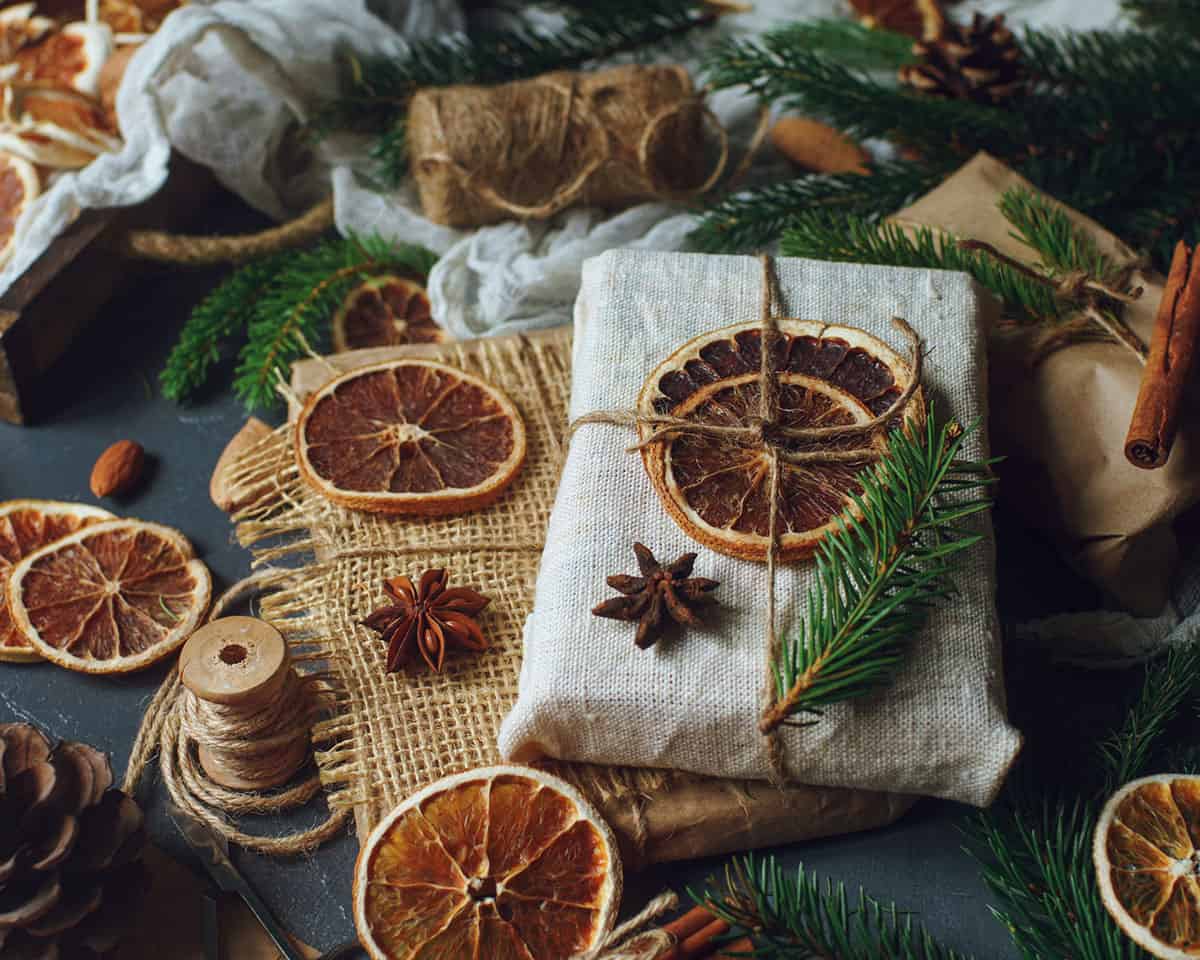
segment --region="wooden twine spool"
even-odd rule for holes
[[[266,790],[287,783],[307,761],[312,700],[307,687],[292,667],[286,644],[280,633],[267,622],[251,617],[235,616],[215,620],[195,632],[185,645],[180,655],[180,677],[185,690],[182,706],[185,732],[197,743],[199,762],[211,781],[231,789],[246,791]]]

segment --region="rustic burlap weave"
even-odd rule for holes
[[[360,515],[328,503],[303,484],[295,470],[288,427],[282,428],[237,460],[232,477],[241,490],[257,493],[237,517],[239,540],[254,550],[257,565],[301,562],[303,566],[278,578],[275,592],[265,595],[261,614],[282,629],[300,659],[326,660],[337,691],[335,716],[314,728],[318,765],[333,808],[354,807],[360,838],[395,804],[423,785],[446,774],[502,760],[496,745],[500,722],[516,700],[524,623],[533,606],[533,591],[561,466],[570,380],[570,334],[565,330],[431,347],[368,351],[298,364],[292,385],[295,394],[307,394],[336,372],[403,353],[436,357],[489,379],[507,392],[526,418],[529,457],[510,491],[492,508],[434,521]],[[910,807],[911,797],[872,791],[805,787],[783,791],[752,784],[659,771],[580,766],[556,767],[597,802],[618,833],[631,862],[681,858],[857,830],[890,822]],[[481,621],[493,647],[482,657],[450,657],[443,675],[384,673],[385,646],[357,621],[384,600],[380,584],[386,576],[446,566],[453,582],[471,585],[493,599]]]

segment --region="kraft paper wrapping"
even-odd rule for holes
[[[693,858],[886,826],[909,810],[916,797],[888,792],[803,786],[781,791],[762,783],[713,779],[674,772],[575,765],[551,768],[572,780],[596,803],[617,833],[626,865],[634,869],[649,863]],[[344,770],[319,753],[334,803],[353,803],[361,838],[388,808],[431,779],[476,764],[501,762],[496,740],[499,719],[515,701],[522,625],[533,604],[533,582],[541,546],[529,551],[528,565],[513,554],[484,558],[492,566],[493,589],[505,591],[510,609],[488,622],[494,649],[479,660],[460,664],[462,670],[487,669],[486,706],[455,712],[456,733],[442,729],[442,743],[398,743],[395,738],[420,726],[415,720],[398,727],[393,717],[430,711],[414,703],[397,706],[386,697],[371,698],[384,713],[364,707],[355,718],[354,732],[336,753],[342,757],[368,753],[382,765]],[[540,543],[558,482],[559,460],[542,462],[564,434],[571,365],[571,331],[562,329],[446,345],[365,350],[295,364],[291,385],[295,397],[305,396],[338,372],[404,355],[436,358],[474,371],[506,390],[520,408],[531,438],[530,458],[522,469],[524,477],[495,507],[448,522],[469,525],[489,524],[491,538],[507,535],[494,525],[537,516],[539,527],[529,533]],[[404,554],[437,534],[429,525],[352,514],[330,506],[317,526],[322,537],[333,538],[342,523],[375,530],[397,551],[382,566],[416,562]],[[401,677],[384,678],[380,667],[358,656],[347,670],[345,683],[361,686],[382,683],[430,698],[440,696],[434,688],[422,693]],[[281,526],[312,521],[305,490],[287,487],[298,514],[286,509],[277,519]],[[447,683],[460,700],[470,673],[455,679],[449,674],[420,681],[425,684]],[[328,571],[314,571],[308,582],[319,593],[337,566]],[[362,644],[352,628],[344,630],[345,643]],[[445,748],[460,739],[473,745],[470,751]],[[279,454],[290,461],[290,443],[278,442]],[[450,559],[461,572],[467,559],[461,553]]]
[[[1168,464],[1153,472],[1133,467],[1124,456],[1124,444],[1143,369],[1124,347],[1103,343],[1078,344],[1053,352],[1033,370],[1028,363],[1029,337],[993,331],[990,346],[990,399],[992,440],[995,453],[1007,458],[999,468],[1004,500],[1016,506],[1029,524],[1050,534],[1072,566],[1104,589],[1123,608],[1142,617],[1158,614],[1166,603],[1179,555],[1172,522],[1200,498],[1200,422],[1185,415]],[[982,152],[930,193],[891,218],[900,226],[930,226],[959,237],[983,240],[1031,266],[1037,266],[1037,253],[1017,239],[996,205],[1003,193],[1016,186],[1040,191],[1001,162]],[[1142,298],[1125,310],[1128,323],[1148,344],[1164,284],[1161,275],[1144,273]],[[1121,263],[1133,262],[1136,254],[1096,222],[1059,203],[1079,227],[1093,237],[1100,250]]]

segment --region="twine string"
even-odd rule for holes
[[[661,928],[638,933],[643,928],[678,906],[678,897],[673,891],[666,891],[653,899],[638,913],[614,929],[597,948],[576,956],[571,960],[655,960],[676,944],[676,937]]]
[[[762,254],[762,296],[760,314],[759,408],[757,416],[744,426],[719,425],[628,409],[588,412],[570,423],[567,442],[581,426],[603,424],[649,430],[649,436],[625,450],[637,453],[651,445],[684,436],[702,437],[720,441],[732,438],[760,443],[765,464],[757,480],[768,488],[768,531],[765,556],[767,569],[767,606],[765,620],[767,671],[763,710],[764,715],[775,703],[774,667],[783,646],[777,627],[776,571],[784,533],[780,520],[784,463],[873,463],[881,457],[873,445],[854,450],[789,451],[788,442],[826,440],[850,437],[874,438],[905,412],[920,386],[923,370],[923,352],[920,338],[905,320],[893,316],[892,323],[908,341],[910,380],[884,412],[862,423],[834,427],[798,428],[779,424],[779,379],[775,346],[779,337],[780,296],[772,257]],[[781,787],[789,780],[778,726],[760,726],[767,756],[770,782]]]
[[[200,700],[182,685],[179,667],[171,670],[145,712],[122,787],[129,794],[137,792],[154,753],[158,752],[160,776],[173,803],[231,843],[269,855],[292,855],[309,852],[340,833],[351,813],[349,809],[332,810],[327,818],[309,829],[278,837],[259,836],[238,829],[226,818],[230,815],[273,815],[305,805],[322,790],[318,773],[270,792],[232,790],[210,780],[198,761],[197,744],[213,751],[229,771],[250,780],[262,779],[278,770],[280,748],[308,736],[312,723],[327,711],[330,689],[317,675],[290,672],[281,693],[259,709],[247,711]],[[206,620],[216,619],[240,598],[275,580],[281,571],[264,567],[230,587],[214,604]]]

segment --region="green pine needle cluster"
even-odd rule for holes
[[[614,0],[610,2],[569,5],[564,25],[553,33],[526,25],[432,39],[414,43],[402,58],[346,59],[339,96],[320,113],[315,124],[317,131],[346,130],[377,136],[372,152],[383,179],[394,184],[406,175],[405,118],[411,95],[420,88],[464,83],[495,84],[533,77],[550,71],[571,69],[676,38],[716,21],[718,14],[699,0]]]
[[[856,517],[842,516],[836,529],[822,540],[814,561],[816,582],[807,593],[803,626],[784,637],[781,653],[772,666],[777,700],[768,713],[775,725],[796,714],[819,714],[826,705],[861,697],[890,681],[932,606],[953,594],[952,572],[962,552],[979,542],[983,535],[963,528],[963,521],[990,508],[990,499],[981,493],[993,482],[988,463],[964,463],[959,457],[962,445],[977,424],[965,430],[952,422],[937,427],[931,410],[925,424],[912,432],[893,430],[883,459],[859,478],[863,490],[854,497]]]
[[[1077,771],[1083,790],[1077,795],[1054,799],[1027,800],[1018,776],[1013,798],[977,816],[970,826],[968,850],[980,861],[986,883],[1000,904],[992,911],[1005,926],[1023,958],[1076,957],[1092,960],[1138,960],[1147,956],[1122,933],[1103,908],[1094,873],[1091,850],[1094,829],[1105,800],[1122,784],[1153,772],[1195,773],[1200,755],[1183,756],[1168,743],[1167,732],[1187,707],[1200,705],[1200,645],[1176,646],[1148,666],[1139,693],[1120,725],[1100,743],[1089,768]]]
[[[1171,30],[1189,33],[1194,36],[1200,36],[1200,0],[1123,0],[1122,7],[1142,25],[1149,29]]]
[[[278,402],[277,385],[285,379],[293,361],[326,342],[327,324],[352,288],[375,275],[393,274],[425,280],[437,256],[423,247],[394,243],[377,236],[329,237],[306,249],[286,251],[247,264],[234,271],[193,310],[160,376],[164,395],[180,403],[189,400],[205,384],[225,345],[242,338],[234,384],[235,393],[250,409],[271,407]]]
[[[1132,245],[1149,250],[1161,265],[1177,238],[1200,238],[1200,166],[1193,161],[1200,147],[1200,128],[1189,119],[1200,111],[1200,89],[1191,81],[1200,62],[1200,43],[1196,30],[1174,29],[1064,33],[1028,30],[1018,36],[1029,81],[1026,94],[1002,106],[936,99],[899,87],[893,75],[903,56],[900,37],[890,46],[872,31],[807,25],[770,31],[757,40],[732,40],[717,47],[708,58],[706,77],[714,87],[744,87],[775,107],[820,118],[858,138],[882,138],[911,151],[933,183],[983,149],[1011,165],[1045,191],[1095,217]],[[695,242],[703,249],[733,251],[763,246],[779,237],[788,219],[830,199],[837,206],[842,191],[823,189],[824,176],[797,177],[796,186],[749,190],[707,212]],[[863,201],[853,212],[875,218],[894,212],[913,191],[913,170],[883,163],[855,191]],[[1187,20],[1196,0],[1161,0],[1174,16]],[[1142,0],[1146,22],[1159,15],[1154,3]],[[827,32],[825,43],[811,41]],[[845,51],[858,43],[858,55]]]
[[[726,870],[723,882],[711,882],[704,891],[687,891],[694,900],[731,924],[738,934],[751,934],[754,944],[754,957],[788,960],[964,960],[966,956],[940,944],[912,915],[891,904],[882,904],[860,889],[856,895],[849,894],[844,884],[821,880],[801,866],[789,872],[772,857],[760,858],[750,855],[734,860]]]

